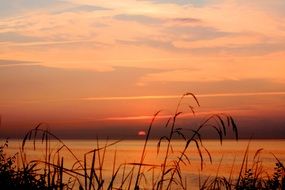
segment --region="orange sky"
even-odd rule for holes
[[[108,136],[108,127],[128,127],[130,135],[146,127],[152,114],[161,109],[168,110],[161,114],[166,116],[172,113],[180,95],[187,91],[195,93],[201,102],[201,107],[197,111],[204,115],[216,112],[225,112],[234,115],[246,134],[254,133],[259,125],[258,137],[283,137],[280,133],[285,134],[285,74],[285,2],[281,0],[270,1],[264,0],[247,1],[243,0],[145,0],[139,1],[131,0],[117,1],[95,0],[20,0],[1,1],[0,12],[0,112],[2,118],[1,135],[16,136],[40,122],[47,122],[56,130],[72,129],[76,130],[105,128]],[[274,125],[277,133],[267,134],[268,125]],[[193,104],[191,99],[184,100]],[[17,135],[14,129],[19,129]]]

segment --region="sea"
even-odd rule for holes
[[[118,186],[122,185],[125,177],[133,171],[133,174],[128,176],[135,178],[140,164],[145,142],[144,140],[86,140],[82,139],[50,140],[48,148],[46,150],[46,143],[39,140],[34,141],[30,140],[26,141],[23,147],[23,140],[16,140],[10,139],[5,152],[9,155],[15,155],[17,165],[21,166],[21,160],[24,159],[28,162],[34,160],[46,160],[45,154],[47,150],[51,153],[50,162],[57,163],[63,156],[64,167],[80,171],[80,165],[77,161],[82,161],[86,160],[87,166],[91,165],[93,157],[92,150],[96,150],[95,161],[96,171],[101,174],[100,178],[105,179],[106,184],[113,174],[118,170],[116,178],[114,182]],[[285,139],[244,140],[223,140],[222,143],[218,140],[203,140],[202,143],[198,142],[199,150],[195,142],[191,142],[185,153],[184,161],[180,163],[181,175],[187,189],[198,189],[209,178],[217,176],[230,177],[233,179],[239,175],[242,164],[243,166],[243,172],[249,168],[255,167],[258,162],[263,174],[265,177],[273,173],[276,162],[280,161],[285,163]],[[160,179],[161,167],[164,163],[168,142],[164,139],[158,146],[158,140],[149,140],[146,145],[145,154],[141,171],[144,174],[140,182],[145,189],[148,189]],[[186,142],[182,140],[172,140],[170,146],[166,163],[169,165],[174,164],[185,148]],[[124,182],[123,189],[127,189],[128,184],[133,183],[131,179]],[[2,140],[2,145],[5,141],[6,140]]]

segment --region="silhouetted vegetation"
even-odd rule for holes
[[[41,174],[38,174],[38,170],[36,169],[35,168],[37,164],[32,162],[20,168],[15,166],[15,156],[8,156],[5,154],[5,150],[8,146],[8,141],[6,141],[4,145],[0,147],[0,188],[4,190],[16,190],[21,189],[26,190],[31,189],[57,189],[57,185],[53,184],[52,186],[48,187],[46,182],[45,180],[45,176]]]
[[[196,147],[200,160],[200,166],[202,170],[206,160],[213,161],[210,153],[204,145],[201,135],[201,130],[205,128],[212,128],[216,132],[221,144],[229,129],[238,140],[238,128],[233,118],[229,115],[223,113],[211,115],[194,128],[180,128],[176,127],[177,120],[182,113],[180,109],[181,104],[185,97],[189,96],[193,98],[197,106],[201,106],[196,97],[191,93],[187,93],[182,96],[172,117],[168,118],[164,127],[169,130],[169,134],[158,139],[157,148],[157,154],[163,154],[161,164],[156,164],[145,163],[146,152],[153,125],[160,112],[155,114],[148,128],[140,160],[133,163],[117,163],[117,156],[115,151],[113,161],[112,170],[110,175],[104,175],[106,153],[109,147],[120,141],[110,142],[106,141],[105,145],[101,146],[97,142],[97,147],[84,154],[82,158],[78,158],[64,142],[40,124],[26,134],[22,142],[22,146],[17,155],[11,156],[6,155],[5,150],[8,146],[8,140],[4,145],[0,147],[0,185],[1,189],[9,190],[16,189],[24,190],[29,189],[33,190],[42,189],[56,190],[67,189],[92,190],[115,189],[154,189],[158,190],[171,189],[192,189],[190,184],[187,183],[187,177],[183,172],[182,166],[191,167],[190,162],[190,156],[187,151],[190,145]],[[252,162],[249,161],[248,152],[249,144],[245,151],[239,173],[238,177],[228,176],[219,176],[218,171],[216,176],[208,177],[204,180],[200,182],[200,189],[230,189],[244,190],[255,189],[285,189],[285,169],[283,164],[276,157],[276,164],[273,175],[265,174],[260,157],[261,149],[257,150]],[[36,151],[38,143],[45,147],[43,159],[26,160],[26,146],[27,142],[31,142],[33,147]],[[173,154],[173,142],[174,138],[179,137],[183,143],[183,149],[179,151],[178,157]],[[74,158],[74,164],[70,167],[65,166],[63,150],[67,151]],[[56,140],[61,146],[54,148],[50,142]],[[193,106],[189,105],[190,110],[195,116],[195,110]],[[166,151],[160,151],[163,147]]]

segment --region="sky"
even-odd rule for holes
[[[40,123],[45,123],[57,134],[65,138],[96,138],[96,136],[125,137],[136,137],[138,132],[146,129],[154,113],[158,110],[163,110],[158,118],[161,122],[175,111],[176,104],[183,93],[191,92],[196,95],[202,107],[195,107],[196,113],[195,119],[188,113],[187,104],[195,106],[193,99],[185,98],[181,109],[185,114],[178,125],[194,127],[199,121],[213,113],[226,113],[232,115],[239,125],[241,136],[245,138],[252,136],[258,138],[285,138],[285,1],[281,0],[168,0],[126,0],[120,1],[88,0],[0,0],[0,112],[1,118],[0,137],[20,137],[28,130]],[[157,135],[161,132],[157,123]]]

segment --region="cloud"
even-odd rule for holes
[[[185,17],[179,17],[181,18],[176,18],[170,19],[173,21],[178,23],[187,24],[198,23],[202,23],[202,20],[197,18]]]
[[[86,5],[82,5],[80,6],[76,6],[69,9],[64,10],[67,12],[78,12],[76,11],[82,12],[86,12],[102,10],[109,10],[109,9],[97,6]]]
[[[145,69],[131,68],[117,67],[112,70],[101,72],[93,70],[75,69],[63,69],[30,64],[30,62],[22,62],[19,64],[17,63],[21,61],[15,61],[11,60],[10,63],[11,67],[4,67],[0,66],[0,89],[6,89],[0,95],[0,101],[9,100],[17,102],[19,100],[33,100],[48,99],[53,100],[55,96],[58,99],[70,99],[89,96],[93,94],[97,95],[116,94],[124,94],[126,89],[133,89],[133,94],[136,90],[136,80],[141,76],[151,71],[155,71],[152,69]],[[0,64],[4,66],[9,64],[9,61],[1,60]]]
[[[148,16],[142,15],[137,15],[123,14],[119,14],[121,15],[116,15],[112,18],[125,21],[131,21],[140,23],[145,24],[161,24],[162,22],[163,21],[159,18],[156,18]]]
[[[14,60],[10,60],[0,59],[0,67],[3,66],[10,66],[25,65],[35,65],[36,63],[37,62],[28,61]]]
[[[137,22],[137,23],[154,25],[158,25],[162,27],[164,27],[163,24],[193,24],[202,23],[202,20],[196,18],[186,17],[176,17],[172,18],[164,17],[153,17],[145,15],[144,15],[118,14],[120,15],[116,15],[112,18],[125,21]]]
[[[201,46],[201,47],[192,48],[190,43],[190,47],[185,46],[185,44],[181,46],[179,45],[182,49],[189,49],[190,52],[194,54],[203,55],[207,54],[214,55],[220,54],[224,55],[241,56],[261,56],[270,54],[274,53],[283,52],[285,51],[285,46],[284,42],[268,43],[263,43],[243,44],[233,44],[235,43],[231,44],[228,41],[229,45],[218,45],[210,47],[205,47]]]
[[[126,45],[137,46],[146,46],[154,48],[164,49],[169,50],[173,50],[177,49],[170,43],[172,42],[167,41],[157,40],[149,38],[137,38],[139,39],[129,40],[117,40],[117,43]]]
[[[153,82],[191,82],[205,82],[218,81],[233,80],[235,81],[251,79],[261,79],[277,81],[281,83],[285,82],[283,73],[284,67],[282,61],[275,60],[271,60],[269,55],[267,59],[271,61],[271,67],[268,67],[269,62],[256,59],[251,59],[249,64],[247,59],[244,63],[241,60],[236,63],[230,60],[221,62],[223,61],[213,60],[211,64],[210,62],[201,64],[193,63],[188,65],[194,67],[194,69],[189,68],[181,69],[175,69],[163,71],[159,71],[154,73],[147,74],[140,79],[140,84],[147,84]]]
[[[120,100],[147,100],[166,99],[178,99],[182,96],[180,95],[155,95],[151,96],[118,96],[94,97],[90,97],[82,98],[79,100],[88,101],[110,101],[115,100],[113,101]],[[226,93],[222,93],[202,94],[197,94],[196,97],[199,98],[218,97],[237,97],[256,96],[280,96],[285,95],[285,91],[280,91],[282,92],[246,92]]]
[[[188,41],[207,40],[212,39],[233,35],[233,33],[226,32],[216,28],[207,26],[185,26],[181,25],[183,26],[177,26],[169,27],[165,29],[165,32],[170,34],[174,36],[179,39],[180,38],[182,37],[184,41]],[[187,23],[189,19],[191,20],[191,18],[187,18],[185,19],[181,18],[183,19],[178,19],[180,22]],[[199,21],[198,19],[197,23]]]
[[[59,13],[74,12],[72,13],[81,12],[86,12],[101,11],[110,10],[110,9],[98,6],[86,5],[82,5],[70,4],[69,7],[71,8],[63,8],[52,13]]]
[[[41,105],[50,102],[56,104],[66,103],[70,105],[77,104],[90,104],[87,102],[94,102],[95,109],[98,105],[107,106],[108,102],[116,102],[114,105],[118,102],[124,103],[141,101],[144,102],[152,100],[153,103],[179,99],[182,93],[186,90],[194,91],[198,98],[223,97],[226,99],[230,97],[282,97],[285,91],[284,84],[276,81],[256,80],[235,80],[213,81],[213,80],[201,82],[197,81],[182,81],[176,82],[163,80],[159,81],[149,81],[148,85],[140,86],[136,85],[140,78],[154,72],[152,69],[128,68],[116,68],[112,71],[104,72],[97,72],[88,70],[74,69],[61,69],[38,66],[24,65],[17,64],[12,62],[15,66],[2,69],[0,65],[0,88],[6,90],[1,93],[1,100],[10,105],[29,104]],[[6,101],[11,99],[10,103]]]
[[[5,44],[10,47],[16,46],[14,47],[34,47],[32,46],[38,47],[40,46],[46,48],[57,47],[61,47],[76,48],[76,47],[80,48],[85,45],[91,47],[95,48],[102,47],[106,46],[108,44],[103,44],[99,42],[92,40],[72,40],[68,41],[64,40],[60,40],[56,41],[41,41],[29,42],[17,43],[13,43]],[[80,47],[77,46],[81,45],[80,46]]]
[[[6,17],[19,15],[21,13],[27,12],[33,10],[42,9],[58,4],[56,5],[63,3],[61,0],[40,0],[36,1],[32,0],[7,0],[9,1],[4,0],[6,1],[1,1],[0,12],[0,17]]]
[[[240,3],[246,6],[251,7],[255,7],[259,9],[260,10],[265,11],[272,14],[272,13],[277,15],[280,16],[284,16],[285,4],[285,2],[283,0],[279,0],[271,1],[270,2],[266,0],[259,0],[251,1],[243,0],[239,0],[239,4]]]
[[[153,3],[167,4],[171,4],[186,5],[201,6],[209,3],[211,1],[207,0],[144,0],[146,1],[155,2]]]
[[[32,42],[39,41],[40,39],[40,38],[32,36],[25,35],[19,34],[21,33],[11,32],[2,32],[4,33],[0,33],[0,42],[19,42],[17,43]]]
[[[52,9],[61,2],[53,1],[49,5],[41,4],[42,8],[37,9],[27,14],[20,13],[17,17],[0,20],[1,33],[0,41],[9,43],[0,43],[2,57],[13,59],[12,49],[21,59],[39,60],[49,66],[54,66],[63,67],[79,67],[92,69],[98,65],[103,65],[107,67],[118,66],[128,66],[132,64],[139,67],[159,68],[181,70],[188,70],[194,64],[212,62],[224,64],[229,60],[235,60],[236,65],[243,61],[236,61],[242,57],[259,57],[261,62],[266,55],[284,51],[284,30],[282,30],[282,18],[275,17],[261,9],[252,6],[247,7],[234,1],[222,1],[212,6],[191,6],[192,1],[173,1],[169,0],[151,1],[141,1],[127,0],[127,2],[93,1],[84,1],[75,0],[71,1],[65,1],[58,7],[54,11],[60,10],[67,11],[62,14],[54,14]],[[163,58],[174,61],[153,61]],[[36,6],[31,4],[31,8],[40,6],[35,2]],[[89,57],[88,61],[81,60]],[[109,11],[95,11],[105,9]],[[280,60],[285,58],[280,55]],[[61,57],[57,56],[60,51]],[[125,62],[116,60],[126,60]],[[208,1],[204,3],[209,5]],[[257,21],[261,19],[262,23]]]

